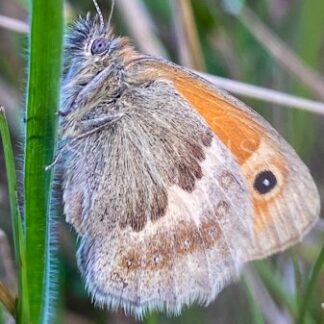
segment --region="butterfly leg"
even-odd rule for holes
[[[88,132],[92,130],[98,130],[106,126],[107,126],[111,125],[119,120],[124,115],[121,113],[113,113],[115,114],[107,115],[103,115],[92,119],[84,120],[81,121],[81,129],[83,134],[85,134],[83,132]]]
[[[100,116],[100,117],[92,119],[82,121],[81,124],[82,133],[78,136],[72,139],[70,142],[63,144],[63,146],[58,149],[58,152],[54,159],[52,163],[46,166],[45,169],[47,171],[49,170],[61,159],[62,155],[66,148],[72,148],[75,143],[80,139],[90,135],[107,126],[111,125],[119,120],[119,119],[124,115],[120,113],[116,113],[116,114]]]
[[[72,139],[67,145],[71,147],[79,140],[92,134],[110,125],[111,125],[120,119],[123,115],[124,114],[117,114],[112,116],[110,115],[106,116],[84,121],[82,122],[90,122],[87,124],[88,123],[83,124],[84,129],[82,129],[84,132],[77,136]]]
[[[87,102],[104,87],[107,82],[107,80],[113,73],[117,73],[115,71],[115,66],[113,65],[108,67],[103,70],[90,81],[80,92],[74,101],[72,105],[72,110],[73,110],[81,106]]]
[[[116,71],[115,65],[111,65],[100,72],[92,79],[84,85],[82,89],[72,101],[68,104],[66,104],[64,109],[59,110],[58,115],[64,117],[79,108],[86,105],[87,103],[91,101],[96,94],[104,89],[107,84],[107,79],[112,77],[112,73],[113,74],[119,73],[119,70]],[[105,89],[109,91],[111,89]],[[117,79],[119,78],[118,74]]]

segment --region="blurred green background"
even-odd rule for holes
[[[324,0],[264,0],[234,1],[198,0],[189,1],[175,0],[116,0],[117,4],[112,18],[116,35],[129,35],[138,48],[145,52],[167,57],[177,63],[213,74],[324,102],[324,81],[321,75],[324,71]],[[227,287],[209,307],[192,306],[178,318],[168,318],[162,314],[154,314],[145,319],[147,323],[295,323],[311,270],[323,245],[324,237],[324,222],[322,218],[312,231],[301,244],[265,261],[256,262],[245,272],[240,281]],[[324,187],[324,116],[242,97],[242,100],[264,115],[293,146],[308,165],[323,197]],[[94,307],[85,291],[75,261],[76,238],[70,227],[64,224],[63,214],[59,228],[60,254],[59,272],[61,278],[59,306],[61,312],[57,323],[134,323],[132,319],[121,314],[111,313]],[[7,25],[0,27],[0,104],[6,106],[18,162],[24,126],[24,104],[25,96],[27,35],[23,32],[17,32]],[[324,267],[312,292],[306,323],[324,323]],[[0,146],[0,227],[7,235],[10,245],[12,241],[3,154]],[[5,239],[0,234],[0,279],[14,290],[16,285],[9,247]],[[22,0],[0,0],[0,15],[15,18],[28,24],[27,2]],[[66,21],[70,22],[76,17],[95,10],[91,0],[66,1]],[[110,0],[98,1],[105,17],[109,16]],[[277,48],[277,40],[282,47],[274,56],[270,49]],[[258,19],[269,29],[264,32],[259,26]],[[235,16],[228,13],[230,8],[237,9]]]

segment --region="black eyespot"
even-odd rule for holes
[[[107,50],[109,46],[109,41],[107,39],[103,38],[98,38],[94,40],[91,46],[91,51],[92,55],[99,54],[100,54]]]
[[[260,172],[256,177],[254,183],[254,188],[261,194],[265,194],[271,191],[277,184],[277,179],[273,172],[269,170],[267,170]]]

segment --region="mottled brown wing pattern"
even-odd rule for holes
[[[253,205],[254,232],[255,240],[245,240],[246,250],[245,257],[246,261],[262,258],[284,249],[300,241],[319,218],[320,202],[318,191],[309,171],[293,149],[273,128],[270,124],[254,111],[235,98],[217,88],[207,81],[183,68],[168,62],[148,57],[143,57],[133,62],[130,68],[137,72],[137,78],[142,82],[147,78],[153,77],[170,80],[178,91],[202,117],[217,136],[233,155],[240,165],[241,172],[248,186],[248,193]],[[269,192],[259,192],[258,187],[258,178],[268,172],[276,180],[275,187]]]
[[[211,132],[196,112],[178,94],[170,82],[161,80],[152,80],[143,84],[133,84],[130,91],[125,90],[119,99],[123,116],[118,122],[79,141],[66,159],[66,168],[64,198],[67,220],[73,224],[81,238],[81,245],[78,255],[79,264],[89,289],[100,303],[116,307],[121,306],[140,317],[146,309],[159,308],[178,314],[184,305],[194,301],[209,303],[231,278],[237,275],[244,251],[240,248],[247,237],[251,237],[252,223],[251,208],[246,186],[237,163],[227,149]]]
[[[243,262],[266,256],[286,248],[301,239],[316,221],[319,213],[319,199],[317,190],[308,170],[294,151],[265,120],[239,101],[183,68],[162,60],[140,55],[129,44],[126,38],[114,38],[110,29],[89,16],[76,22],[67,39],[66,73],[63,81],[60,132],[63,145],[59,155],[64,157],[62,164],[64,209],[67,221],[73,225],[81,239],[78,255],[78,262],[88,288],[97,303],[114,308],[120,307],[140,318],[146,310],[162,309],[170,313],[179,313],[182,307],[193,302],[209,303],[226,284],[236,276]]]

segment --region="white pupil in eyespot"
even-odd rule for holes
[[[270,183],[269,179],[264,179],[263,181],[263,185],[267,187],[271,184]]]

